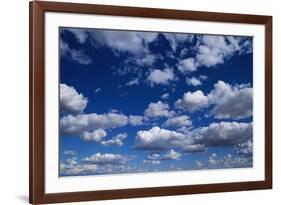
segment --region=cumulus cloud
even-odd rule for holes
[[[182,60],[178,64],[178,68],[182,73],[196,71],[198,67],[202,66],[207,67],[212,67],[223,63],[234,55],[237,54],[242,55],[240,54],[248,53],[252,51],[252,44],[249,38],[241,37],[226,36],[210,35],[203,35],[199,38],[197,38],[197,42],[193,49],[196,51],[196,55]]]
[[[105,130],[101,129],[98,129],[92,132],[87,132],[87,131],[82,134],[81,138],[86,141],[91,141],[100,142],[102,139],[103,138],[107,135],[107,132]]]
[[[182,99],[177,100],[175,103],[175,108],[184,110],[192,112],[206,108],[210,106],[210,105],[214,105],[214,107],[209,114],[218,119],[241,119],[246,118],[252,116],[253,104],[252,100],[253,96],[253,91],[249,84],[243,84],[231,86],[231,85],[222,81],[218,81],[214,86],[214,89],[210,93],[206,95],[200,90],[193,92],[188,92],[184,94]]]
[[[86,97],[84,97],[81,93],[79,94],[74,87],[66,85],[67,84],[60,84],[60,109],[61,109],[63,113],[73,114],[77,114],[83,112],[83,111],[87,105],[88,101]]]
[[[171,131],[166,129],[162,129],[156,126],[147,131],[138,131],[135,140],[135,147],[136,149],[145,150],[163,150],[171,148],[180,146],[183,142],[186,143],[191,143],[192,139],[188,136],[184,134],[175,131]]]
[[[207,152],[207,146],[210,146],[205,141],[201,139],[198,133],[198,130],[195,131],[191,130],[185,133],[164,129],[154,126],[150,130],[146,130],[138,131],[135,140],[135,148],[141,150],[157,151],[167,150],[171,150],[177,148],[180,152],[185,153]],[[163,156],[156,159],[158,160],[164,159],[164,158]]]
[[[166,120],[166,122],[164,124],[165,127],[180,127],[191,126],[192,124],[192,122],[189,116],[185,115],[181,115],[183,116],[178,116],[172,117]]]
[[[77,164],[77,157],[73,157],[66,159],[67,164],[73,165]]]
[[[186,81],[186,83],[189,85],[195,86],[199,86],[203,84],[202,83],[201,80],[195,77],[189,78],[187,76]]]
[[[122,133],[117,135],[111,139],[99,142],[101,143],[101,145],[105,146],[109,146],[114,145],[119,146],[119,147],[123,145],[123,141],[127,138],[127,134],[126,133]]]
[[[150,83],[151,86],[156,85],[154,84],[166,85],[171,81],[175,80],[175,75],[172,69],[169,69],[167,68],[163,70],[157,69],[152,70],[148,76],[147,79]]]
[[[68,135],[72,136],[74,135],[79,136],[83,133],[86,132],[90,132],[99,129],[108,129],[113,128],[122,127],[128,124],[128,117],[122,114],[118,113],[114,113],[100,114],[93,113],[89,114],[80,114],[75,116],[71,115],[69,115],[65,116],[60,119],[60,129],[61,135]]]
[[[89,31],[91,35],[100,45],[104,45],[110,47],[110,48],[120,52],[125,52],[138,53],[145,52],[147,49],[147,44],[155,40],[158,34],[159,33],[145,32],[132,32],[124,31],[104,30],[91,30]]]
[[[226,122],[222,122],[218,123],[212,123],[208,126],[204,127],[200,127],[194,130],[190,130],[186,133],[178,132],[160,128],[156,126],[146,131],[138,131],[135,141],[135,148],[143,150],[155,150],[153,151],[171,149],[175,148],[179,148],[181,152],[186,153],[206,152],[209,147],[215,147],[220,146],[225,147],[230,146],[234,146],[236,152],[242,155],[251,155],[252,145],[251,147],[252,131],[252,123]]]
[[[124,156],[119,154],[103,153],[105,154],[100,153],[96,153],[89,157],[85,157],[82,161],[88,164],[98,164],[102,165],[107,164],[125,164],[126,160],[127,162],[127,157]]]
[[[163,156],[161,159],[164,160],[180,160],[180,158],[182,155],[181,153],[177,152],[172,149],[170,150],[165,154]]]
[[[251,139],[252,137],[252,123],[226,122],[221,122],[219,123],[211,123],[209,126],[205,127],[198,128],[198,129],[194,131],[195,138],[195,142],[208,146],[230,146],[245,142],[246,141]]]
[[[188,92],[184,94],[182,99],[180,99],[175,102],[175,106],[177,109],[181,109],[186,110],[190,112],[194,112],[195,111],[200,110],[209,106],[209,98],[206,96],[204,94],[201,90],[198,90],[194,92]]]
[[[169,111],[169,105],[166,103],[161,102],[163,101],[159,101],[156,103],[151,103],[147,106],[149,107],[144,111],[144,114],[145,116],[154,118],[157,117],[168,117],[173,115],[175,113],[171,111]]]
[[[144,124],[143,119],[144,121],[144,117],[142,116],[134,115],[130,115],[129,118],[129,123],[134,126],[144,125],[142,124]]]
[[[221,119],[229,118],[238,119],[246,118],[252,115],[253,105],[252,99],[253,97],[253,93],[252,88],[247,85],[240,85],[232,86],[222,81],[218,81],[214,86],[215,87],[210,93],[208,96],[210,100],[214,105],[215,103],[215,107],[211,112],[216,118]]]
[[[197,70],[197,66],[196,62],[194,58],[189,58],[185,59],[179,62],[178,67],[179,70],[183,73],[188,72],[192,72]]]
[[[198,48],[198,53],[196,57],[197,62],[201,65],[208,67],[215,66],[213,65],[224,63],[225,57],[226,59],[229,55],[233,55],[235,48],[232,43],[227,43],[226,38],[223,36],[213,36],[203,35],[202,38],[201,44]]]
[[[209,146],[228,146],[236,144],[243,141],[243,139],[237,139],[237,141],[230,142],[236,135],[236,137],[247,132],[247,131],[242,132],[238,128],[234,130],[230,128],[229,129],[221,130],[225,135],[221,136],[218,130],[216,133],[218,136],[213,135],[209,136],[207,135],[212,133],[210,132],[212,131],[206,132],[200,130],[205,128],[205,127],[194,129],[196,130],[190,130],[185,133],[160,128],[156,126],[149,129],[151,130],[146,130],[138,131],[135,140],[135,148],[140,150],[144,150],[157,151],[173,149],[177,148],[180,152],[185,153],[189,153],[206,152]],[[228,142],[225,138],[229,138]],[[159,157],[157,160],[163,159]],[[203,138],[202,133],[205,133]],[[250,137],[249,135],[247,139]]]
[[[218,160],[216,160],[217,156],[214,152],[213,154],[210,155],[208,161],[209,164],[213,166],[217,164],[218,162]]]
[[[251,155],[252,145],[251,147],[252,131],[252,123],[226,122],[222,122],[218,123],[212,123],[208,126],[204,127],[200,127],[194,130],[190,130],[186,133],[178,132],[160,128],[156,126],[150,129],[151,130],[138,131],[135,140],[135,149],[157,151],[172,149],[177,147],[181,152],[186,153],[206,152],[209,147],[215,147],[220,146],[222,147],[233,146],[238,154],[245,155]],[[159,160],[160,158],[156,159]]]

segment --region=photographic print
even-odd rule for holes
[[[268,189],[272,189],[272,16],[148,8],[40,1],[31,1],[29,5],[29,60],[30,64],[29,79],[29,202],[33,204],[42,204],[161,196]]]
[[[59,76],[60,80],[59,89],[59,125],[60,129],[59,138],[59,176],[103,175],[112,174],[141,173],[219,169],[249,168],[253,167],[253,37],[249,36],[214,35],[189,33],[175,33],[84,28],[59,27]]]

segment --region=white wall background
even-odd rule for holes
[[[27,204],[28,198],[28,0],[16,0],[10,1],[6,0],[1,2],[0,23],[1,23],[0,42],[0,54],[1,58],[0,63],[0,90],[0,108],[1,112],[0,119],[0,165],[0,204]],[[279,106],[275,106],[281,103],[280,91],[281,81],[278,79],[281,75],[281,50],[279,46],[281,46],[281,7],[278,0],[236,0],[234,1],[224,0],[116,0],[74,0],[71,2],[87,2],[91,3],[134,6],[166,8],[177,9],[212,11],[241,13],[273,15],[273,29],[273,46],[274,88],[274,126],[273,134],[274,140],[274,186],[273,190],[269,190],[212,194],[148,198],[93,202],[79,203],[73,203],[71,204],[122,205],[159,204],[163,205],[174,204],[204,204],[215,205],[225,204],[232,205],[249,203],[254,204],[276,204],[280,203],[281,195],[281,150],[279,147],[281,141],[278,115],[281,111]]]

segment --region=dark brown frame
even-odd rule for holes
[[[29,37],[30,47],[30,112],[30,128],[29,159],[30,163],[29,168],[29,203],[36,204],[82,201],[113,199],[145,197],[204,193],[264,189],[272,189],[272,16],[248,15],[192,11],[144,8],[111,6],[84,4],[69,3],[47,2],[34,1],[29,4],[30,14],[30,33]],[[265,181],[260,181],[226,183],[197,185],[193,185],[145,188],[112,190],[46,194],[44,190],[44,96],[45,98],[44,88],[44,13],[49,11],[52,12],[62,12],[92,14],[135,17],[190,20],[237,23],[256,24],[265,25],[265,110],[265,143],[264,147],[265,151]]]

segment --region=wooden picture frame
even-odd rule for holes
[[[209,12],[174,10],[147,8],[143,8],[112,6],[85,4],[32,1],[29,6],[30,12],[30,33],[29,37],[30,47],[30,89],[30,103],[29,107],[30,121],[29,164],[29,199],[31,204],[39,204],[65,202],[72,202],[96,200],[103,200],[142,197],[145,197],[206,193],[264,189],[272,189],[272,17],[255,15],[217,13]],[[239,23],[263,25],[265,28],[265,48],[264,52],[265,58],[264,72],[265,76],[265,142],[264,146],[265,152],[265,180],[259,181],[240,182],[205,184],[172,186],[141,188],[91,191],[56,193],[45,193],[45,176],[44,163],[45,149],[44,145],[45,121],[45,61],[44,54],[45,50],[44,39],[44,16],[46,12],[61,12],[79,14],[92,14],[118,16],[166,19],[187,20],[214,22]]]

